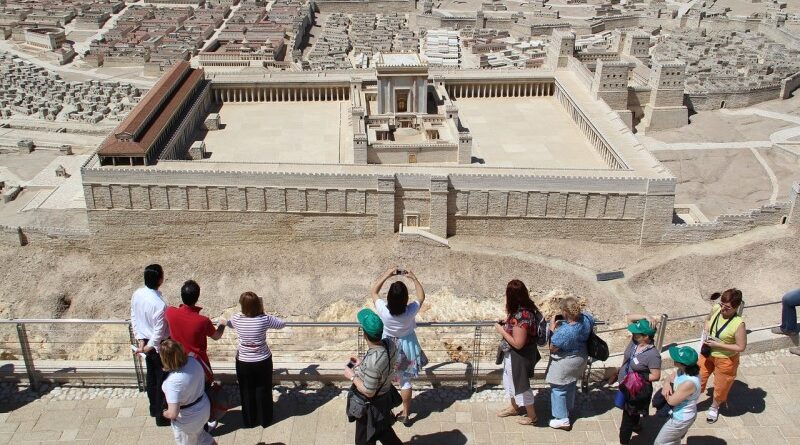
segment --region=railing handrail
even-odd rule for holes
[[[26,331],[26,325],[40,324],[63,325],[71,324],[96,325],[101,324],[126,326],[128,332],[131,345],[136,343],[130,320],[116,319],[51,319],[21,318],[19,319],[0,319],[0,324],[11,325],[16,325],[16,328],[29,382],[33,388],[38,385],[38,378]],[[469,360],[467,380],[470,388],[474,388],[475,375],[480,366],[481,340],[481,328],[492,326],[497,322],[493,320],[478,320],[476,321],[466,321],[444,322],[434,321],[417,323],[417,327],[423,328],[450,327],[471,328],[475,330],[473,347],[474,362]],[[364,348],[360,325],[355,322],[345,322],[291,321],[286,323],[286,327],[307,327],[352,328],[357,329],[356,343],[360,355]],[[671,318],[666,314],[661,314],[660,319],[661,326],[657,340],[657,345],[661,350],[668,322],[706,317],[708,313]],[[144,374],[140,358],[133,354],[133,365],[137,375],[137,382],[140,390],[144,390]],[[750,309],[780,304],[781,300],[744,306]],[[596,331],[599,334],[617,332],[627,330],[627,325],[622,327]],[[586,389],[588,373],[591,369],[591,360],[586,369],[582,386]],[[595,325],[606,325],[605,321],[596,321]],[[621,356],[622,352],[610,354],[610,357]]]

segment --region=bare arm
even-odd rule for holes
[[[180,405],[177,403],[168,403],[168,408],[163,411],[163,416],[170,420],[174,420],[178,417],[180,410]]]
[[[667,396],[665,396],[667,403],[671,406],[676,406],[686,400],[694,393],[695,387],[692,382],[687,381],[680,385],[674,392]]]
[[[371,291],[371,297],[374,304],[379,298],[380,290],[387,279],[393,275],[397,269],[396,267],[391,267],[384,272],[376,281],[373,285]]]
[[[373,397],[376,391],[371,391],[367,389],[364,385],[362,380],[358,377],[355,374],[354,368],[345,367],[344,374],[346,378],[351,379],[354,385],[359,392],[363,395],[368,398]]]
[[[223,318],[218,325],[215,332],[214,333],[210,338],[214,340],[219,340],[222,336],[224,332],[226,326],[226,322]]]
[[[646,319],[650,323],[652,327],[656,327],[660,320],[660,319],[653,315],[634,313],[626,314],[626,323],[635,323],[636,321]]]
[[[497,331],[509,344],[509,345],[515,349],[520,349],[525,346],[527,338],[527,333],[526,329],[515,325],[512,329],[512,333],[510,334],[499,324],[495,326]]]
[[[413,282],[415,286],[416,298],[421,308],[426,298],[424,290],[421,284],[413,272],[407,270],[406,276],[410,278]]]
[[[659,369],[652,369],[651,371],[650,369],[649,379],[647,379],[651,382],[657,382],[661,377],[661,370]]]

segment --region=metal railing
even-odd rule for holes
[[[13,371],[15,363],[22,361],[29,384],[35,389],[47,374],[55,380],[101,381],[107,384],[130,384],[131,370],[135,376],[137,388],[144,390],[144,372],[141,358],[131,352],[131,346],[136,344],[129,320],[50,319],[0,319],[0,376],[21,374]],[[361,356],[367,348],[359,324],[352,322],[288,322],[285,329],[268,331],[268,342],[273,353],[279,380],[338,380],[342,362],[354,354]],[[458,380],[474,390],[477,378],[489,379],[495,370],[494,361],[497,340],[493,328],[495,321],[466,321],[462,322],[417,322],[418,338],[429,360],[423,379],[441,382]],[[706,313],[671,318],[665,314],[661,315],[655,345],[661,352],[665,345],[687,342],[698,339]],[[218,342],[209,341],[208,354],[217,373],[232,373],[237,341],[236,331],[228,330]],[[608,342],[612,357],[621,357],[630,339],[624,326],[609,328],[602,322],[597,322],[596,332]],[[587,391],[594,363],[591,359],[582,382],[582,388]],[[781,304],[777,301],[748,306],[748,310]],[[543,364],[549,357],[549,350],[542,348]],[[482,365],[491,364],[485,373]]]

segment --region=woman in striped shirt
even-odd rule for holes
[[[236,372],[240,390],[243,425],[246,429],[260,425],[266,428],[271,422],[273,417],[272,380],[273,368],[272,353],[266,341],[266,329],[281,329],[285,327],[285,321],[273,316],[264,314],[263,300],[252,292],[244,292],[240,297],[241,313],[234,315],[226,324],[235,330],[239,338],[236,359]]]

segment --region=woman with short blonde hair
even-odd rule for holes
[[[163,413],[164,417],[170,420],[175,440],[178,445],[211,445],[216,443],[212,437],[204,428],[209,418],[210,412],[210,403],[205,393],[205,373],[202,365],[193,357],[187,356],[181,344],[170,339],[165,339],[160,344],[160,354],[164,370],[170,372],[161,387],[167,403],[167,408]]]
[[[554,316],[550,323],[550,329],[553,333],[551,338],[550,357],[551,362],[545,380],[551,385],[551,403],[552,419],[549,423],[550,428],[570,430],[570,415],[574,405],[577,383],[586,365],[588,357],[586,344],[589,336],[593,329],[594,323],[592,316],[581,311],[579,302],[574,297],[569,297],[562,300],[560,304],[561,314]]]

